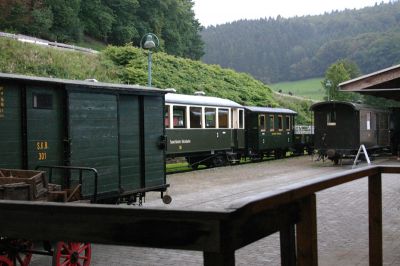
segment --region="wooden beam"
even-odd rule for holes
[[[306,197],[300,201],[300,222],[296,225],[297,233],[297,265],[302,266],[318,266],[317,229],[316,197],[315,194],[313,194],[307,197]]]
[[[293,225],[285,225],[280,231],[280,239],[281,261],[281,265],[284,266],[296,266],[296,243],[295,230],[295,226]]]
[[[160,248],[167,248],[216,252],[220,252],[220,222],[227,218],[229,213],[217,212],[155,209],[148,209],[129,206],[110,206],[90,204],[81,204],[61,203],[0,201],[0,235],[12,238],[23,238],[37,240],[56,240],[86,241],[95,243],[112,244],[131,246],[142,246]]]
[[[349,81],[344,82],[339,85],[340,90],[349,91],[355,91],[366,90],[371,87],[375,87],[381,84],[392,81],[396,79],[400,79],[400,68],[399,66],[393,67],[377,72],[360,77]]]
[[[231,244],[230,249],[239,249],[258,240],[280,231],[282,230],[286,230],[288,226],[293,225],[299,221],[299,207],[297,203],[281,205],[277,209],[266,210],[262,212],[255,211],[250,208],[244,208],[243,210],[239,210],[230,216],[229,223],[225,226],[221,226],[221,232],[226,232],[220,237],[222,242]],[[225,237],[229,235],[229,239]]]
[[[234,255],[235,251],[233,250],[228,250],[230,251],[218,252],[220,253],[210,252],[204,252],[203,255],[204,262],[204,266],[235,266],[235,257]]]
[[[252,209],[252,213],[260,212],[294,202],[316,192],[349,182],[357,179],[364,178],[377,173],[381,170],[378,166],[369,166],[359,169],[349,170],[338,174],[334,174],[297,183],[271,191],[257,194],[257,195],[247,197],[232,203],[228,209],[233,210],[244,208]]]
[[[383,265],[383,258],[382,235],[382,191],[381,174],[377,174],[369,177],[368,180],[368,196],[369,218],[369,264],[375,266],[379,266]]]

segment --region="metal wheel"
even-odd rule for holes
[[[11,260],[6,257],[8,256],[4,256],[0,255],[0,266],[14,266],[14,265]]]
[[[32,256],[32,251],[33,245],[32,241],[28,240],[18,239],[11,239],[13,240],[8,239],[8,247],[7,254],[5,254],[7,257],[12,263],[11,265],[16,266],[28,266],[31,260]]]
[[[53,266],[86,266],[90,265],[91,257],[91,247],[90,243],[74,242],[65,242],[61,241],[58,242],[54,251],[53,258]]]

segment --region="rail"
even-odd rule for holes
[[[382,265],[382,173],[400,173],[400,167],[392,166],[369,166],[360,169],[350,170],[343,173],[323,177],[285,187],[275,191],[267,192],[245,198],[231,204],[229,208],[218,211],[196,210],[159,209],[91,204],[69,204],[9,201],[0,201],[0,217],[8,217],[0,220],[0,235],[16,238],[87,241],[105,244],[202,251],[205,265],[235,265],[235,250],[276,232],[280,232],[281,265],[318,265],[317,242],[316,192],[362,178],[368,178],[369,216],[369,265]]]

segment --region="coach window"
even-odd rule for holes
[[[262,131],[266,131],[266,121],[265,116],[264,114],[260,114],[259,117],[259,129]]]
[[[328,112],[327,115],[327,126],[336,126],[336,112],[332,110],[333,111]]]
[[[275,129],[275,124],[274,115],[269,115],[269,121],[270,131],[274,131]]]
[[[366,123],[367,130],[371,130],[371,112],[367,112],[366,117],[367,120]]]
[[[165,105],[164,110],[164,115],[165,113],[164,118],[165,128],[170,128],[170,107],[169,105]]]
[[[173,127],[176,128],[186,128],[186,110],[186,106],[173,106]]]
[[[239,110],[239,128],[242,129],[244,128],[244,110]]]
[[[229,109],[218,109],[218,119],[219,123],[218,127],[221,128],[228,128],[229,126]]]
[[[278,115],[278,129],[279,131],[283,131],[283,119],[282,115]]]
[[[190,127],[193,128],[201,128],[202,108],[200,107],[190,107]]]
[[[205,128],[216,128],[216,108],[205,108]]]
[[[287,115],[286,117],[285,115],[286,125],[286,130],[289,131],[291,130],[291,117]]]

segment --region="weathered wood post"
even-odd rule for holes
[[[297,265],[302,266],[318,266],[317,236],[317,224],[316,201],[316,197],[315,193],[314,193],[300,200],[300,222],[296,225],[297,233]]]
[[[233,250],[224,250],[226,251],[216,252],[204,252],[203,254],[204,262],[204,266],[235,266],[235,254],[234,256],[235,251]]]
[[[296,246],[295,231],[295,227],[294,223],[289,225],[285,225],[280,231],[280,238],[281,260],[281,265],[284,266],[296,266]]]
[[[375,266],[381,266],[383,263],[382,233],[382,192],[381,173],[377,173],[379,174],[372,175],[368,177],[368,191],[369,225],[369,264]]]

